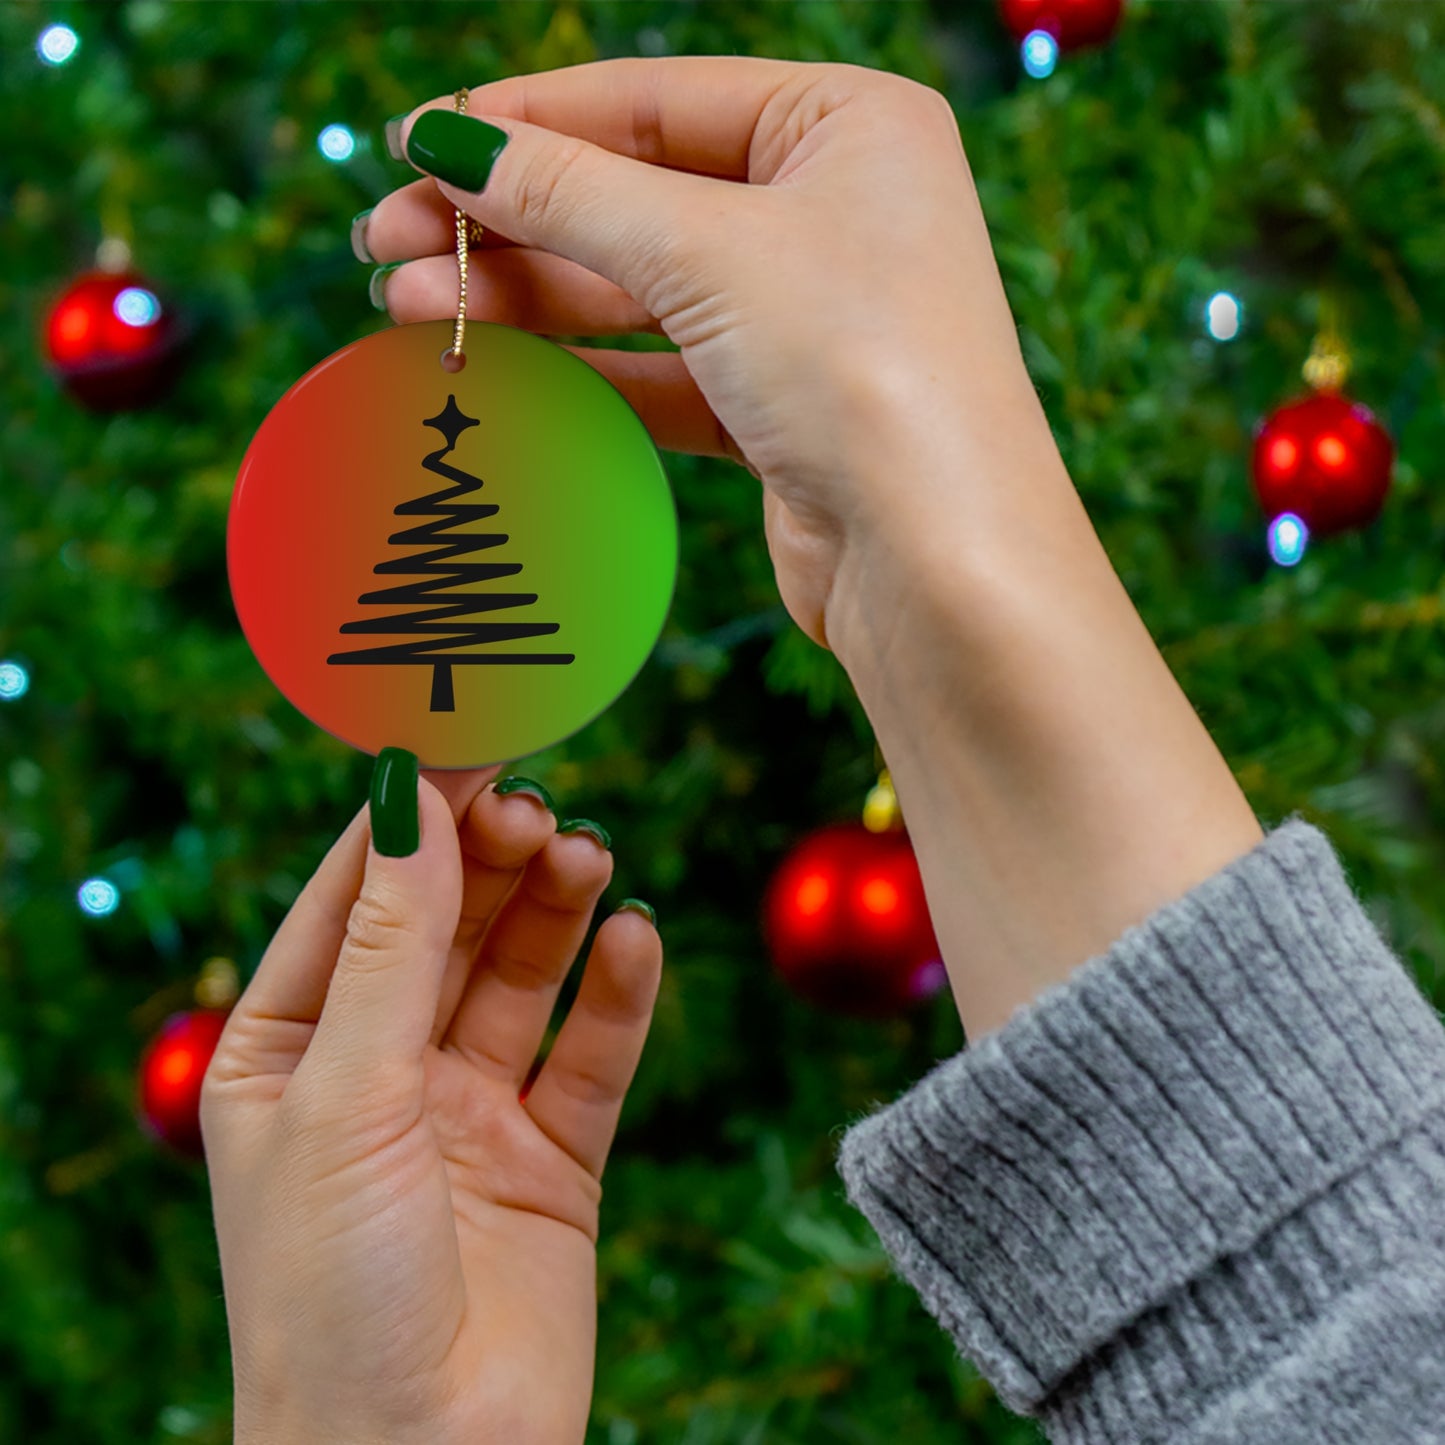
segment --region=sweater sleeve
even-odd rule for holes
[[[1327,835],[1295,815],[1235,862],[1135,927],[989,1036],[939,1065],[900,1099],[854,1125],[843,1138],[839,1166],[850,1198],[876,1229],[899,1272],[1012,1409],[1039,1416],[1058,1445],[1426,1442],[1445,1438],[1445,1029],[1359,904]]]

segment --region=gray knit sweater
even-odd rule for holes
[[[1244,856],[1138,926],[978,1044],[939,1065],[902,1098],[851,1128],[838,1163],[850,1194],[924,1304],[1015,1410],[1041,1416],[1051,1439],[1064,1445],[1149,1442],[1385,1445],[1445,1441],[1445,1029],[1357,901],[1328,837],[1295,815]]]

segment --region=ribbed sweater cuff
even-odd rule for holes
[[[1319,1308],[1399,1231],[1397,1207],[1372,1174],[1379,1158],[1411,1156],[1415,1193],[1445,1166],[1437,1129],[1420,1127],[1445,1104],[1445,1030],[1359,904],[1326,835],[1294,816],[1241,858],[1149,918],[993,1034],[938,1066],[905,1096],[854,1126],[843,1139],[839,1164],[850,1198],[873,1224],[901,1273],[1012,1408],[1074,1421],[1060,1436],[1081,1439],[1152,1439],[1179,1394],[1208,1394],[1215,1362],[1262,1360],[1285,1315]],[[1111,1418],[1092,1430],[1080,1422],[1102,1411]],[[1331,1248],[1339,1249],[1339,1280],[1331,1279]]]

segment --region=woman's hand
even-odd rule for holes
[[[385,275],[385,305],[402,322],[452,315],[457,296],[453,205],[498,234],[473,255],[472,314],[545,334],[600,336],[657,330],[679,344],[677,354],[577,349],[627,397],[661,447],[744,460],[763,483],[766,533],[781,595],[794,619],[845,666],[886,756],[920,865],[936,933],[968,1034],[977,1037],[1148,915],[1255,845],[1261,830],[1227,765],[1164,662],[1098,540],[1061,459],[1025,365],[953,114],[941,95],[907,79],[860,67],[720,56],[614,60],[504,80],[472,90],[466,117],[444,96],[388,127],[390,142],[430,176],[382,199],[358,238],[377,260],[409,262]]]
[[[389,128],[389,141],[432,176],[385,196],[364,221],[357,248],[380,262],[410,262],[384,274],[384,304],[398,322],[445,318],[457,309],[454,205],[488,227],[489,243],[472,251],[470,315],[554,336],[665,332],[680,353],[572,348],[621,391],[662,448],[734,457],[763,481],[766,532],[782,599],[812,639],[838,650],[858,594],[833,582],[850,557],[876,545],[903,551],[935,534],[941,514],[961,518],[1020,505],[1015,480],[1037,488],[1046,475],[1068,484],[1024,362],[952,111],[940,93],[905,78],[860,67],[729,56],[612,60],[501,80],[473,89],[465,117],[440,97]],[[943,427],[948,466],[914,466],[904,439]],[[450,184],[443,170],[474,185],[498,139],[483,119],[508,134],[481,191]]]
[[[591,1399],[596,1317],[595,1256],[601,1177],[626,1089],[638,1064],[660,978],[661,943],[648,917],[627,908],[598,930],[575,1002],[535,1083],[522,1096],[559,990],[612,872],[612,854],[589,832],[562,832],[539,797],[484,788],[491,771],[419,780],[420,846],[408,857],[377,854],[365,809],[352,820],[293,906],[228,1022],[204,1082],[201,1115],[231,1335],[238,1444],[579,1445]]]

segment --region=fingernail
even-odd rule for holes
[[[353,218],[350,229],[350,243],[354,254],[360,262],[376,265],[376,258],[371,254],[366,241],[366,226],[374,208],[367,208]]]
[[[382,311],[386,310],[385,289],[387,275],[405,262],[393,262],[378,267],[371,275],[368,288],[368,292],[371,302],[375,308]]]
[[[391,117],[385,122],[384,133],[386,148],[392,159],[402,162],[405,158],[402,147],[401,130],[409,112]]]
[[[605,849],[611,850],[611,839],[609,834],[600,824],[588,819],[579,818],[568,820],[560,824],[557,830],[560,834],[584,832],[590,835]]]
[[[515,793],[523,793],[538,798],[549,811],[555,812],[555,803],[547,789],[539,782],[520,776],[510,776],[494,785],[494,793],[505,796]]]
[[[406,143],[407,158],[419,168],[448,183],[470,192],[479,192],[484,188],[496,160],[510,138],[505,131],[484,121],[447,110],[433,109],[424,112],[414,124]]]
[[[385,856],[402,857],[415,853],[419,847],[418,756],[405,749],[386,747],[378,754],[372,777],[370,800],[370,814],[373,842],[377,852]]]
[[[643,900],[633,898],[624,899],[618,906],[616,912],[627,911],[635,911],[645,916],[651,924],[655,926],[656,922],[655,910]]]

